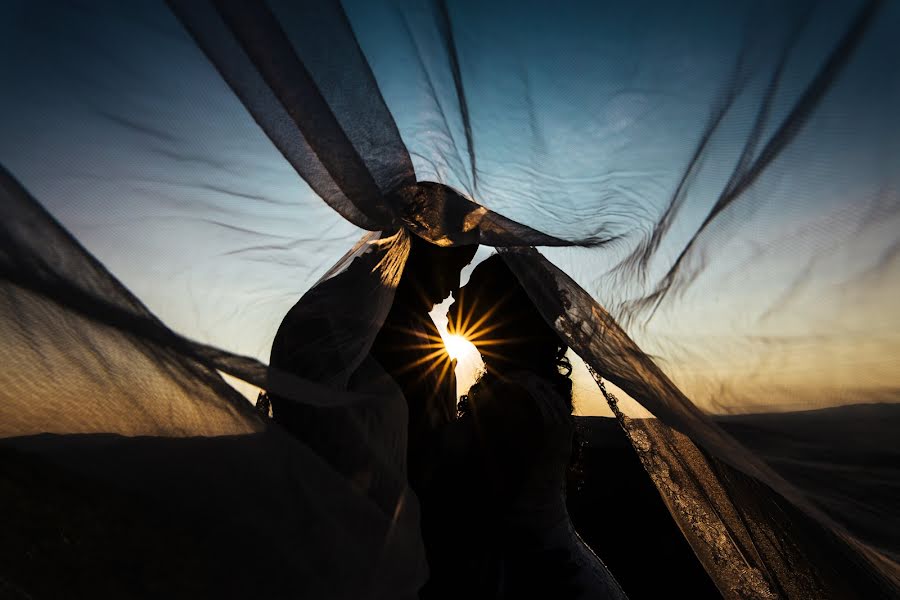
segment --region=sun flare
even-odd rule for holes
[[[457,383],[457,396],[465,394],[476,380],[485,367],[480,352],[471,341],[471,337],[449,332],[447,314],[448,308],[454,300],[452,296],[434,307],[431,316],[438,330],[440,338],[433,341],[440,345],[436,347],[429,344],[429,348],[438,348],[452,359],[457,361],[455,371]]]
[[[445,334],[443,337],[444,344],[447,351],[451,358],[459,360],[463,357],[477,352],[475,346],[463,336],[452,334]]]

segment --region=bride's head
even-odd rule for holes
[[[448,311],[448,329],[451,333],[465,337],[476,347],[482,356],[488,373],[501,377],[524,369],[554,380],[561,379],[560,369],[572,370],[564,356],[567,348],[537,310],[526,292],[500,255],[493,255],[477,266],[466,285],[460,289]],[[569,377],[562,376],[569,391],[566,396],[571,397]]]

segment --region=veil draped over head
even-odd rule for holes
[[[413,597],[427,576],[418,528],[418,505],[405,480],[406,409],[400,390],[367,354],[391,304],[414,234],[442,246],[477,244],[497,247],[543,314],[588,367],[683,534],[725,598],[876,598],[900,594],[900,445],[897,440],[900,339],[900,76],[900,4],[882,1],[589,2],[552,6],[548,3],[201,1],[123,3],[98,1],[42,7],[23,1],[5,4],[0,22],[0,398],[0,495],[22,499],[10,509],[17,523],[51,521],[81,539],[73,590],[119,559],[103,554],[115,543],[158,590],[334,597]],[[254,386],[334,413],[315,440],[296,440],[268,421],[238,390]],[[56,542],[31,549],[35,572],[0,573],[0,590],[41,589],[40,568],[64,568],[75,552]],[[290,367],[265,364],[280,320],[300,296]],[[110,594],[134,592],[135,580],[102,571]],[[22,524],[2,541],[7,557],[34,533]]]

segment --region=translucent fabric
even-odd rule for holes
[[[624,392],[621,403],[604,393],[676,522],[725,598],[893,597],[900,591],[900,493],[897,396],[900,191],[900,6],[889,2],[623,2],[546,5],[534,3],[174,2],[164,4],[6,5],[0,25],[0,204],[3,359],[0,417],[3,448],[36,455],[48,465],[168,515],[182,514],[218,567],[195,578],[241,589],[314,597],[412,597],[427,575],[417,525],[417,501],[405,484],[405,414],[399,391],[368,354],[406,262],[411,234],[444,246],[478,244],[498,247],[550,324],[595,373]],[[301,442],[283,433],[223,381],[220,372],[310,406],[315,424],[325,411],[342,411]],[[276,328],[298,298],[291,365],[266,365]],[[272,558],[278,576],[268,578],[249,547]],[[192,581],[168,566],[171,587]]]
[[[325,384],[189,341],[168,329],[99,264],[5,173],[1,185],[3,219],[2,290],[4,355],[1,452],[40,457],[22,486],[29,509],[16,512],[16,521],[37,535],[41,481],[76,477],[77,487],[58,489],[62,530],[80,542],[70,552],[107,552],[131,547],[130,534],[147,541],[132,548],[127,558],[131,567],[121,574],[114,561],[88,560],[78,566],[80,578],[68,585],[55,578],[44,579],[48,570],[64,572],[73,557],[36,557],[38,579],[31,580],[11,564],[4,576],[30,593],[59,593],[61,585],[75,597],[103,592],[112,596],[154,595],[146,587],[148,579],[164,594],[186,595],[196,588],[218,595],[336,597],[413,597],[426,575],[418,523],[418,505],[405,480],[406,404],[400,389],[373,360],[349,344],[337,364],[354,366],[339,386],[330,378]],[[387,307],[409,246],[400,233],[384,241],[368,235],[347,258],[351,268],[337,272],[313,291],[331,297],[330,309],[349,311],[354,306]],[[335,439],[352,439],[330,453],[314,452],[322,446],[305,445],[259,416],[250,404],[221,378],[219,370],[311,406],[346,411]],[[84,495],[93,496],[101,517],[80,514]],[[378,331],[377,317],[362,312],[356,328]],[[116,518],[143,523],[133,531],[116,529]],[[177,547],[187,530],[188,548]],[[128,576],[135,568],[142,574],[135,580]],[[360,295],[367,283],[374,292]]]

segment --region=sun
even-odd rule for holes
[[[480,352],[472,342],[465,336],[448,333],[447,311],[454,298],[450,296],[443,302],[435,306],[431,313],[431,317],[437,328],[440,337],[429,341],[428,349],[444,351],[452,359],[457,361],[455,371],[457,387],[456,394],[458,396],[466,393],[485,368]]]
[[[451,358],[458,360],[465,356],[470,355],[474,352],[476,352],[474,345],[462,336],[453,334],[444,334],[442,337],[446,349]]]

